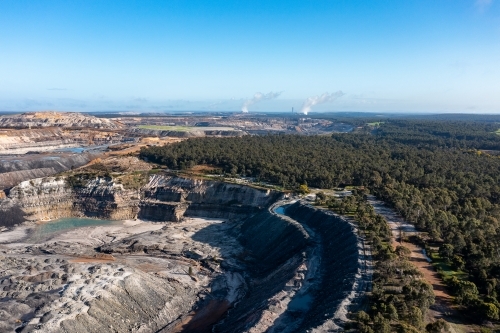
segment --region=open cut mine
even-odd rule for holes
[[[68,177],[46,177],[23,182],[11,189],[6,198],[0,201],[0,209],[6,221],[10,221],[9,230],[0,234],[0,249],[2,277],[0,284],[0,330],[24,332],[334,332],[344,325],[346,312],[360,307],[363,296],[370,284],[370,261],[353,225],[337,215],[286,198],[279,192],[220,182],[152,174],[146,186],[132,191],[104,176],[76,184]],[[80,218],[93,218],[92,223]]]

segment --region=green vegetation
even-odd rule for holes
[[[81,188],[85,187],[91,179],[95,179],[93,178],[100,176],[104,176],[98,174],[92,173],[88,173],[78,172],[80,173],[75,173],[69,174],[66,178],[66,186],[74,189]]]
[[[445,281],[452,278],[452,277],[456,277],[460,279],[467,279],[467,274],[460,269],[463,267],[463,261],[461,257],[454,258],[458,261],[454,263],[450,260],[442,257],[437,251],[427,251],[428,255],[432,261],[432,265],[436,268],[436,270]]]
[[[118,184],[122,184],[124,189],[138,189],[147,184],[149,180],[150,175],[162,172],[162,169],[157,169],[133,171],[126,172],[127,170],[127,166],[108,165],[98,162],[83,169],[70,171],[66,173],[66,185],[76,189],[85,187],[90,181],[96,178],[105,178],[111,181],[112,180]]]
[[[428,243],[442,249],[439,255],[447,260],[440,266],[453,292],[458,293],[451,280],[455,278],[465,279],[476,287],[478,292],[474,301],[458,302],[468,314],[479,321],[494,318],[495,307],[500,308],[500,172],[500,158],[486,154],[477,154],[478,150],[500,150],[500,137],[493,133],[497,128],[495,123],[465,121],[391,120],[381,124],[375,133],[369,127],[353,134],[335,134],[330,137],[281,135],[255,137],[190,139],[174,145],[147,148],[141,151],[141,157],[173,169],[185,169],[200,164],[210,164],[220,169],[227,175],[251,176],[262,181],[295,190],[301,185],[329,189],[347,185],[364,186],[382,200],[393,206],[402,216],[429,235]],[[345,203],[344,213],[355,213],[355,206]],[[327,203],[335,209],[336,202]]]
[[[85,187],[89,181],[98,177],[107,178],[111,180],[112,178],[111,172],[113,171],[102,163],[98,162],[98,163],[93,164],[84,169],[75,170],[67,172],[66,185],[76,189]]]
[[[366,124],[368,126],[377,127],[381,125],[382,124],[384,124],[384,122],[380,121],[376,122],[370,122]]]
[[[125,189],[138,189],[147,184],[149,180],[149,176],[151,173],[151,171],[134,171],[136,172],[126,173],[122,175],[117,175],[113,178],[118,184],[122,184]],[[155,173],[157,172],[152,172]]]
[[[298,192],[302,194],[306,194],[310,193],[310,191],[307,185],[308,184],[303,184],[299,186]]]
[[[500,150],[500,141],[497,135],[493,133],[499,128],[496,122],[451,121],[439,120],[440,121],[420,120],[392,120],[384,123],[378,130],[376,136],[382,138],[401,143],[407,145],[423,147],[432,149],[439,148],[448,148],[467,149],[465,148],[496,150]]]

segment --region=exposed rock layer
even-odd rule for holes
[[[132,219],[138,217],[148,220],[157,221],[179,221],[184,216],[218,218],[242,218],[252,214],[274,202],[281,195],[277,192],[260,190],[244,186],[210,181],[154,175],[146,186],[139,190],[129,190],[109,178],[97,178],[89,181],[83,186],[72,186],[65,177],[56,178],[50,177],[23,182],[11,189],[8,200],[0,201],[0,210],[8,211],[9,207],[18,206],[22,208],[30,220],[49,219],[74,216],[110,219]]]
[[[269,212],[264,211],[247,220],[241,225],[239,239],[246,251],[245,261],[248,266],[247,271],[250,281],[247,296],[239,302],[237,306],[229,312],[225,320],[214,329],[215,332],[243,332],[251,330],[262,316],[264,311],[276,305],[272,303],[272,297],[279,292],[291,288],[286,284],[291,280],[305,260],[303,253],[308,243],[309,236],[300,225],[292,223]]]

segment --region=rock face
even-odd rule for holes
[[[218,182],[181,178],[153,176],[148,184],[143,190],[143,200],[141,204],[141,211],[138,217],[159,221],[172,220],[177,221],[183,216],[196,217],[223,218],[227,219],[248,216],[253,214],[277,200],[280,194],[276,192],[259,190],[244,186]]]
[[[30,127],[34,128],[39,127],[82,127],[91,128],[114,129],[118,129],[123,128],[123,125],[115,121],[109,119],[101,118],[74,112],[53,112],[29,112],[17,115],[0,116],[0,127],[11,127],[26,128]]]
[[[280,312],[279,308],[286,308],[286,304],[280,304],[281,299],[272,299],[276,295],[293,289],[294,276],[304,262],[304,252],[309,242],[309,236],[301,226],[272,214],[266,210],[243,222],[240,231],[239,240],[247,252],[245,260],[248,266],[247,273],[250,278],[249,289],[246,295],[221,323],[214,328],[214,332],[263,332],[271,328],[274,324],[272,319],[259,329],[255,329],[256,325],[264,315],[265,311]],[[296,281],[299,289],[301,281]]]
[[[185,214],[188,204],[176,202],[147,201],[145,202],[141,202],[138,217],[142,219],[153,221],[171,221],[178,222],[182,219]]]
[[[357,288],[366,288],[366,285],[358,285],[371,276],[365,276],[364,265],[367,263],[361,260],[362,251],[354,229],[345,219],[331,213],[317,209],[305,204],[298,202],[284,210],[286,214],[314,231],[321,240],[321,273],[322,278],[314,296],[315,300],[312,304],[303,323],[299,326],[298,331],[314,330],[312,332],[326,332],[338,328],[337,324],[341,324],[344,314],[338,313],[339,305]],[[356,290],[362,292],[366,290]]]
[[[67,179],[62,177],[46,177],[23,182],[10,190],[8,199],[0,203],[0,207],[8,207],[9,201],[22,208],[28,220],[44,220],[68,217],[87,217],[119,220],[133,218],[137,215],[139,200],[136,190],[125,190],[122,185],[114,183],[111,179],[99,178],[91,180],[83,187],[73,187],[67,183]]]
[[[154,221],[180,221],[183,217],[234,218],[241,218],[251,215],[273,203],[281,194],[277,192],[259,190],[244,186],[210,181],[154,175],[146,186],[139,190],[125,190],[121,184],[116,184],[111,178],[97,178],[89,181],[83,186],[72,186],[66,178],[58,178],[50,177],[25,181],[11,189],[7,200],[0,201],[0,210],[8,211],[9,207],[21,207],[29,220],[52,219],[75,216],[118,220],[138,218]]]

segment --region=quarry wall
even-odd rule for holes
[[[306,330],[314,328],[322,324],[326,318],[333,318],[340,304],[350,293],[356,280],[356,275],[361,270],[359,258],[359,243],[354,228],[343,218],[322,210],[314,208],[307,204],[298,202],[286,208],[285,214],[315,231],[321,239],[321,284],[315,296],[316,300],[312,305],[307,314],[307,320],[300,326],[300,330]]]
[[[140,189],[126,189],[120,184],[115,183],[111,178],[101,177],[89,180],[82,186],[71,185],[67,177],[53,177],[39,178],[23,182],[10,190],[7,198],[0,201],[0,210],[8,216],[11,209],[22,209],[25,213],[24,217],[29,220],[45,220],[66,217],[86,217],[117,220],[138,218],[154,221],[179,221],[185,216],[190,217],[227,218],[241,218],[255,213],[271,204],[281,196],[279,192],[261,190],[244,186],[211,181],[173,177],[160,175],[155,175],[150,178],[149,184]],[[17,223],[22,222],[23,216],[17,216]]]

